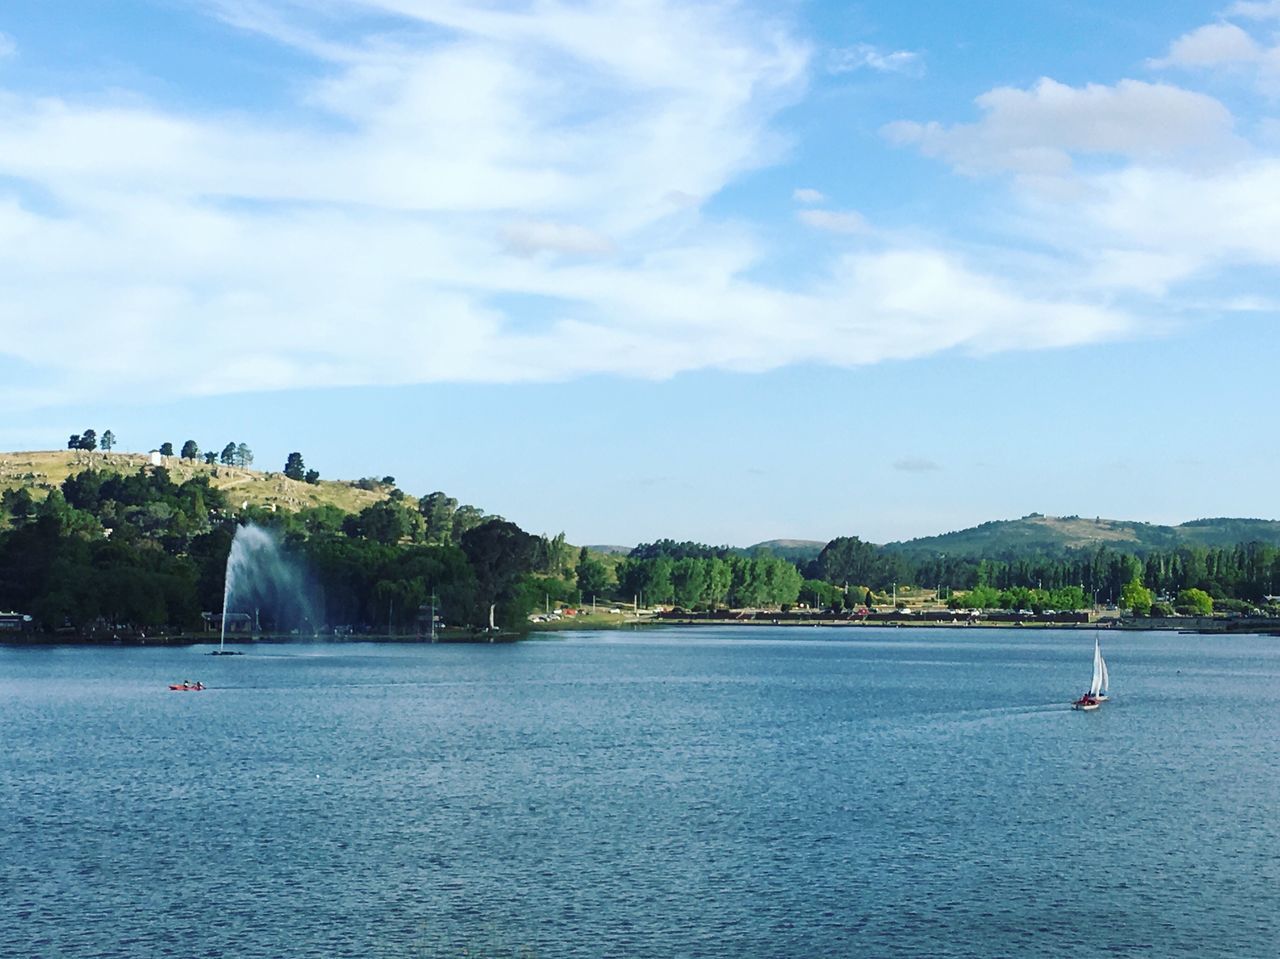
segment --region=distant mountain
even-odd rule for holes
[[[1280,521],[1236,518],[1200,519],[1172,527],[1138,522],[1074,516],[1056,517],[1034,513],[1016,520],[991,521],[972,528],[934,536],[887,544],[885,550],[911,554],[947,554],[953,556],[982,556],[995,557],[1011,554],[1059,554],[1071,550],[1106,547],[1139,553],[1188,545],[1222,547],[1255,541],[1280,547]]]
[[[766,552],[774,556],[796,563],[804,563],[816,558],[825,546],[826,542],[798,539],[775,539],[755,544],[741,551],[750,554]]]

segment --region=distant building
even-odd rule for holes
[[[241,612],[235,612],[226,614],[226,633],[250,633],[254,631],[254,623],[253,618],[249,613]],[[222,613],[204,612],[201,614],[204,622],[206,631],[214,631],[221,632],[223,617]]]
[[[32,616],[15,612],[0,612],[0,632],[6,633],[23,632],[31,631],[34,627]]]
[[[150,465],[159,467],[164,465],[165,459],[164,455],[159,452],[159,450],[151,450],[149,453]]]

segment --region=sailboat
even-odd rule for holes
[[[1095,645],[1092,676],[1090,688],[1081,698],[1071,704],[1074,710],[1095,710],[1108,698],[1109,684],[1109,673],[1104,659],[1101,653],[1099,639],[1095,634]]]

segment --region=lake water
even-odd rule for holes
[[[1050,957],[1080,950],[1114,956],[1273,957],[1280,954],[1280,640],[1105,633],[1114,700],[1093,714],[1072,713],[1066,704],[1088,685],[1092,632],[988,630],[707,628],[568,634],[508,646],[284,645],[248,647],[244,657],[207,658],[208,648],[0,648],[0,955],[18,957],[845,957]],[[203,679],[207,692],[168,693],[168,682]]]

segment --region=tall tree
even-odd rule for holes
[[[459,503],[439,490],[419,499],[418,510],[423,516],[425,522],[426,542],[433,544],[448,545],[454,542],[453,533],[453,518]]]
[[[81,438],[80,434],[70,434],[68,441],[67,448],[74,450],[81,448]]]
[[[207,465],[216,465],[218,458],[218,454],[214,452],[210,451],[204,454],[204,460]]]
[[[289,454],[283,471],[285,476],[291,479],[304,482],[306,470],[302,455],[301,453],[296,451]]]
[[[512,602],[521,576],[532,571],[537,553],[537,537],[527,533],[514,524],[503,520],[493,519],[470,529],[461,537],[461,546],[475,574],[477,585],[477,603],[474,609],[472,623],[487,623],[489,604],[497,604],[500,608],[499,613],[506,622],[511,622],[525,611],[512,608]]]
[[[159,448],[159,453],[164,456],[171,457],[174,455],[173,443],[166,441],[161,444]]]
[[[576,571],[578,589],[584,600],[589,599],[593,600],[607,589],[608,583],[608,574],[604,564],[590,557],[587,549],[584,545],[580,551]]]
[[[194,440],[189,439],[185,441],[181,449],[181,459],[194,460],[198,459],[200,455],[200,451],[198,446]]]
[[[102,449],[108,452],[112,450],[115,444],[115,434],[109,429],[102,434],[100,444]]]
[[[222,465],[231,466],[235,465],[236,452],[237,448],[235,442],[228,442],[221,452],[219,460]]]
[[[80,448],[84,450],[91,451],[95,450],[97,446],[96,432],[92,429],[88,429],[80,436]]]
[[[252,451],[245,443],[241,442],[236,447],[236,452],[235,457],[237,466],[246,468],[252,465],[254,458]]]

